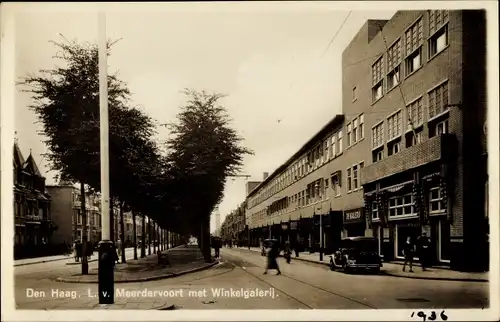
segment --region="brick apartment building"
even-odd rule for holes
[[[31,152],[26,160],[25,159],[16,141],[13,148],[13,190],[14,198],[13,202],[14,218],[14,255],[16,259],[26,257],[41,256],[50,254],[50,247],[53,242],[52,237],[53,229],[51,213],[51,206],[52,200],[46,189],[45,182],[46,178],[42,176],[34,159]]]
[[[485,13],[481,11],[399,11],[389,21],[371,20],[364,25],[343,53],[343,114],[335,117],[286,162],[248,193],[246,214],[252,245],[257,246],[259,237],[295,240],[305,249],[315,252],[322,246],[329,252],[335,249],[343,236],[374,236],[379,239],[380,251],[386,261],[397,260],[402,256],[401,245],[408,236],[415,238],[425,231],[431,239],[434,263],[447,264],[458,270],[483,270],[488,268],[487,171],[487,158],[485,129],[486,113],[485,67],[486,63]],[[319,223],[323,226],[323,245],[319,245]],[[230,234],[231,227],[225,224],[226,234]]]
[[[71,245],[75,240],[81,240],[83,233],[83,219],[81,209],[81,198],[80,189],[70,184],[62,182],[61,184],[48,186],[47,188],[53,199],[52,211],[54,225],[58,228],[54,232],[53,238],[56,243],[66,243]],[[98,195],[88,194],[86,198],[87,229],[88,239],[91,243],[96,243],[100,241],[101,237],[101,226],[100,199]]]
[[[388,21],[367,21],[343,53],[343,112],[346,117],[346,158],[354,161],[352,155],[356,155],[365,165],[361,171],[361,183],[365,201],[365,216],[373,234],[379,238],[381,254],[388,260],[403,259],[402,248],[408,235],[415,239],[424,231],[431,239],[433,263],[450,264],[452,268],[463,270],[487,269],[487,219],[485,211],[487,177],[486,136],[483,130],[486,119],[485,73],[486,61],[485,13],[480,11],[425,10],[427,11],[399,11]],[[368,138],[359,140],[359,126],[361,114]]]

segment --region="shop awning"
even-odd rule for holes
[[[369,197],[373,196],[378,192],[375,190],[372,191],[364,193],[365,197]]]
[[[413,180],[411,180],[399,184],[381,189],[381,191],[385,191],[393,193],[397,193],[398,192],[409,185],[411,185],[413,182]]]

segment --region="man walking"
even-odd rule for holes
[[[415,246],[413,243],[412,239],[409,235],[403,249],[403,253],[405,260],[404,259],[403,272],[404,272],[406,268],[407,263],[408,263],[410,268],[409,272],[413,272],[412,268],[415,250]]]
[[[279,254],[279,246],[277,241],[272,241],[272,243],[268,252],[267,262],[267,266],[265,271],[264,274],[267,274],[268,269],[274,269],[278,270],[276,275],[280,275],[282,273],[281,272],[278,265],[277,258]]]
[[[215,254],[215,258],[219,258],[220,256],[220,250],[221,244],[220,240],[216,237],[214,237],[212,247],[214,248]]]

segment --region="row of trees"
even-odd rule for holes
[[[210,260],[209,230],[211,211],[221,201],[226,178],[240,171],[244,155],[253,153],[241,145],[241,139],[231,127],[226,109],[220,105],[221,94],[210,94],[203,91],[185,90],[187,102],[181,109],[176,121],[154,120],[138,107],[132,106],[130,92],[126,84],[120,80],[117,74],[110,74],[108,78],[110,180],[111,203],[119,206],[122,226],[124,211],[132,211],[132,215],[146,216],[153,220],[162,228],[184,235],[193,235],[197,237],[206,260]],[[30,107],[35,113],[42,126],[48,151],[45,157],[50,161],[51,169],[57,171],[61,180],[80,183],[82,202],[83,225],[86,226],[85,187],[100,192],[100,149],[98,45],[65,40],[62,42],[52,42],[59,51],[54,57],[65,64],[22,78],[20,82],[23,91],[31,93],[34,103]],[[170,135],[166,142],[164,152],[154,138],[157,133],[157,123],[170,127]],[[82,274],[88,274],[86,257],[82,258]],[[84,252],[86,247],[86,230],[82,235]],[[117,42],[108,42],[108,57],[112,47]]]

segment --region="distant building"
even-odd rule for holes
[[[46,189],[45,184],[46,178],[42,176],[34,159],[31,152],[25,161],[17,142],[16,141],[13,148],[14,184],[13,188],[14,196],[13,204],[14,210],[14,252],[16,258],[31,256],[41,255],[48,250],[42,249],[44,245],[50,245],[52,242],[52,234],[53,228],[51,218],[51,198]]]
[[[53,199],[52,211],[54,224],[57,228],[54,232],[54,241],[58,243],[66,242],[71,244],[76,240],[81,241],[83,234],[83,221],[81,205],[81,198],[80,189],[75,187],[71,184],[62,182],[60,185],[52,185],[47,188]],[[85,205],[87,217],[87,223],[86,228],[88,232],[88,240],[92,243],[96,243],[100,241],[101,237],[101,222],[100,199],[98,195],[88,193],[85,197],[86,200]]]

